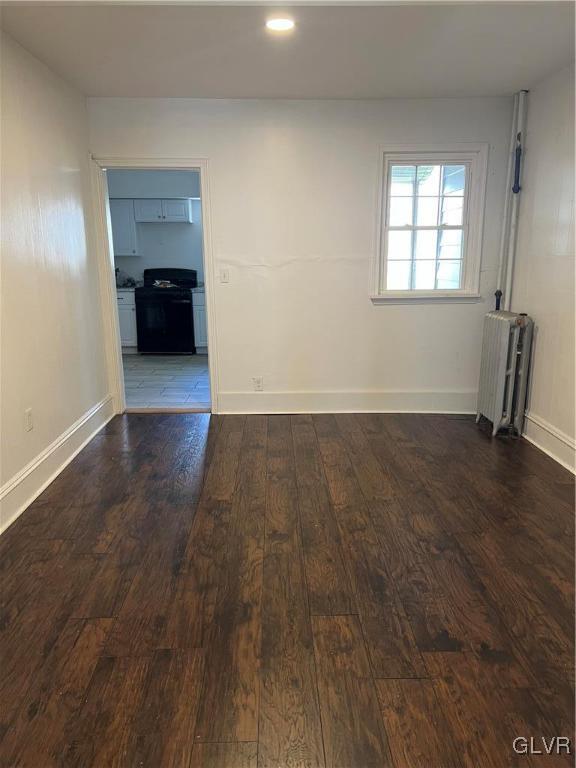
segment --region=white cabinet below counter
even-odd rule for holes
[[[207,351],[207,344],[208,346],[207,335],[206,310],[205,303],[205,294],[203,290],[193,290],[193,313],[194,333],[195,345],[198,351],[203,352]]]
[[[134,289],[117,289],[117,295],[119,322],[121,343],[122,347],[137,347],[137,330],[136,317],[135,296]]]

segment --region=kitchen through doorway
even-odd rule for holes
[[[205,291],[200,170],[108,168],[106,175],[108,191],[126,407],[126,411],[211,411],[211,405]]]

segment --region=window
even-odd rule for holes
[[[383,166],[380,238],[374,301],[405,300],[472,300],[478,298],[482,222],[487,153],[486,145],[477,145],[462,151],[392,151],[383,153]]]

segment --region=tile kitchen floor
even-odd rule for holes
[[[130,354],[123,355],[124,377],[127,409],[156,408],[204,408],[209,411],[211,402],[208,369],[208,355],[146,355]]]

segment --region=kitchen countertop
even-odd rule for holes
[[[135,288],[133,287],[117,287],[117,292],[134,292]],[[200,285],[197,287],[192,289],[193,294],[194,293],[204,293],[205,291],[204,285]]]

